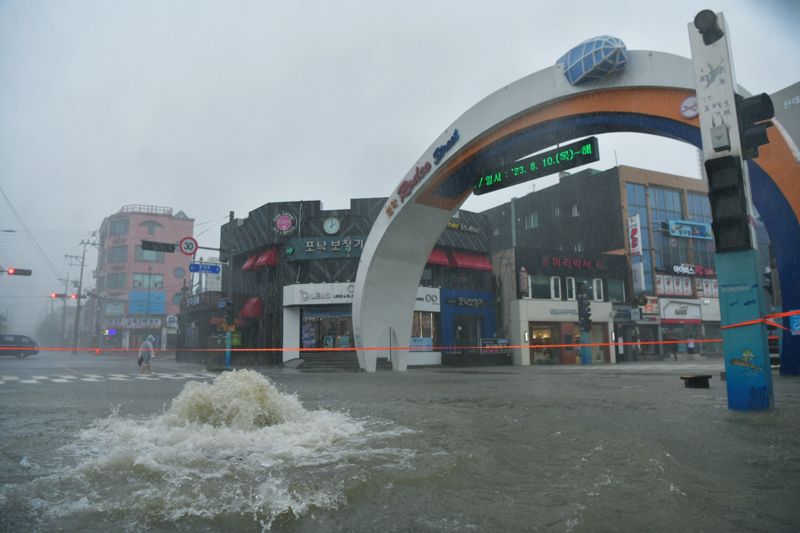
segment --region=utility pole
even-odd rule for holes
[[[78,282],[76,317],[75,318],[73,333],[73,346],[72,353],[77,354],[79,343],[79,330],[81,309],[82,289],[83,274],[85,265],[86,246],[90,245],[97,246],[97,242],[92,242],[81,240],[80,244],[83,248],[82,254],[80,258],[80,272]],[[72,258],[78,260],[77,256],[69,256]]]
[[[66,312],[67,296],[65,296],[63,300],[62,311],[62,316],[60,332],[60,342],[63,346],[66,342]],[[67,295],[70,281],[69,276],[69,270],[68,270],[66,279],[58,278],[59,281],[63,281],[65,284],[64,294]],[[69,258],[71,256],[65,255],[65,258]]]

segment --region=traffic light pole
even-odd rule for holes
[[[766,410],[773,406],[773,393],[766,327],[762,320],[765,309],[760,288],[761,282],[754,217],[747,165],[742,163],[742,157],[752,157],[754,147],[742,144],[739,105],[734,91],[736,86],[728,39],[729,33],[722,14],[703,10],[688,25],[700,121],[703,152],[709,187],[716,251],[716,266],[719,283],[719,301],[729,410]]]

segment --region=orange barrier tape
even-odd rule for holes
[[[800,310],[794,310],[785,312],[766,315],[765,317],[761,318],[737,323],[724,326],[720,329],[728,329],[763,323],[788,331],[794,331],[772,320],[772,319],[792,316],[800,314]]]
[[[497,348],[476,346],[434,346],[424,351],[435,351],[450,352],[458,350],[482,350],[486,352],[497,352],[512,348],[522,349],[527,348],[539,349],[550,348],[571,348],[578,349],[582,347],[640,346],[686,344],[689,339],[683,340],[639,341],[582,343],[510,345]],[[344,348],[315,348],[293,347],[265,348],[230,348],[231,353],[240,352],[351,352],[356,351],[356,347]],[[77,348],[77,351],[98,353],[105,352],[113,352],[138,353],[139,348],[95,347]],[[226,352],[227,348],[199,348],[157,349],[153,348],[154,353],[174,352],[178,351],[191,352]],[[393,346],[389,347],[366,347],[359,349],[365,351],[419,351],[410,346]],[[74,351],[72,347],[40,347],[38,351]],[[706,344],[721,343],[723,339],[694,339],[694,344]],[[30,349],[30,347],[0,347],[0,350],[10,350]]]

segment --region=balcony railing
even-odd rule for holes
[[[137,213],[172,216],[174,210],[170,207],[164,207],[148,205],[134,204],[126,205],[121,208],[119,212],[122,213]]]

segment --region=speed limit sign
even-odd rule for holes
[[[184,254],[190,256],[194,255],[198,248],[198,244],[196,240],[192,237],[186,237],[181,240],[179,244],[180,250]]]

